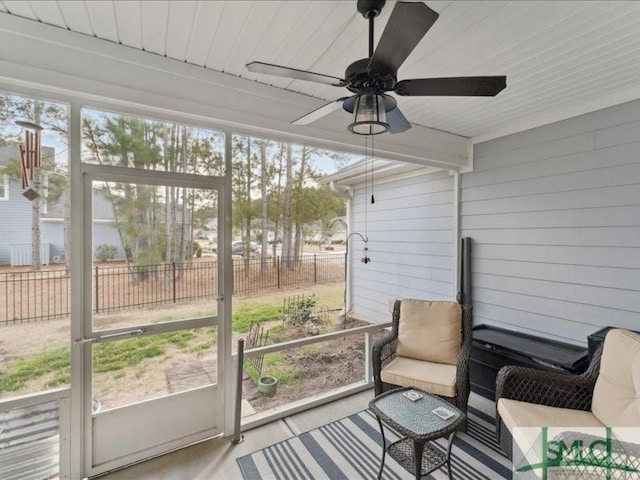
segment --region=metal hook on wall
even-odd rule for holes
[[[345,285],[343,299],[343,307],[344,311],[343,320],[343,326],[346,324],[347,308],[348,262],[349,248],[349,240],[354,236],[359,236],[365,245],[364,250],[364,255],[360,262],[365,263],[371,263],[371,259],[368,256],[368,249],[367,245],[368,241],[368,237],[363,236],[360,232],[351,232],[345,238],[345,250],[344,271]],[[336,223],[340,223],[344,225],[346,231],[348,232],[348,224],[343,218],[335,218],[328,227],[330,231]]]

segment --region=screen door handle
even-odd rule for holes
[[[148,330],[141,328],[139,329],[129,330],[115,333],[111,334],[100,335],[95,337],[78,339],[75,340],[75,343],[79,343],[83,344],[88,343],[96,343],[105,340],[114,340],[128,338],[140,335],[146,332]]]

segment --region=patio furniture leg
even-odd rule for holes
[[[420,480],[422,476],[422,458],[424,450],[424,442],[420,441],[414,441],[414,453],[415,475],[415,479]]]
[[[451,451],[455,435],[455,431],[450,434],[448,439],[447,456],[447,464],[448,476],[450,480],[452,480],[451,461]]]
[[[377,479],[380,480],[381,478],[385,462],[386,450],[386,442],[383,425],[381,419],[377,416],[376,416],[379,426],[382,438],[382,457]]]

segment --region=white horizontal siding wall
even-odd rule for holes
[[[10,264],[11,258],[11,245],[17,243],[31,243],[31,225],[32,203],[22,195],[21,186],[15,182],[11,182],[9,186],[9,201],[0,201],[0,219],[2,226],[0,229],[0,264]]]
[[[461,236],[473,237],[472,270],[474,322],[495,325],[584,345],[589,334],[603,326],[617,326],[640,330],[640,102],[631,102],[480,144],[474,147],[474,172],[461,176]]]
[[[369,238],[368,246],[371,263],[365,264],[360,261],[363,255],[363,243],[357,235],[350,238],[350,265],[353,283],[352,298],[352,310],[359,316],[367,320],[381,322],[390,320],[389,302],[397,298],[454,299],[455,276],[452,272],[455,252],[455,234],[453,177],[446,171],[420,175],[374,186],[375,204],[370,204],[372,189],[357,188],[354,192],[351,214],[351,230]]]

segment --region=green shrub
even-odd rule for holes
[[[190,245],[188,245],[187,250],[187,258],[193,257],[194,256],[198,258],[202,258],[202,248],[200,244],[196,241],[192,241]]]
[[[314,317],[314,311],[316,304],[316,299],[313,297],[303,297],[295,300],[292,304],[292,308],[288,317],[288,321],[293,325],[301,325],[311,321]]]
[[[110,244],[100,244],[96,249],[96,260],[102,262],[114,260],[117,253],[117,246]]]

